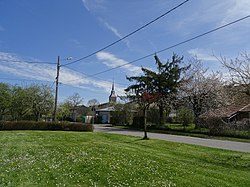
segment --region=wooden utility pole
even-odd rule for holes
[[[60,56],[58,56],[57,69],[56,84],[56,88],[55,99],[55,103],[53,117],[54,122],[56,122],[56,118],[57,108],[58,92],[59,77],[60,65]]]

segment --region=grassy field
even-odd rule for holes
[[[100,133],[61,132],[43,131],[0,131],[0,186],[110,186],[151,186],[193,186],[249,186],[250,182],[250,154],[222,150],[156,140],[150,140],[144,141],[134,137]]]

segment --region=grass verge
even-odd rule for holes
[[[170,125],[166,126],[169,128],[156,128],[148,127],[148,132],[157,133],[167,134],[178,135],[188,136],[195,137],[211,139],[228,140],[234,141],[245,142],[250,143],[250,139],[248,138],[244,138],[225,136],[221,136],[209,135],[206,129],[195,129],[191,126],[187,127],[187,128],[185,131],[182,126],[177,124],[172,124],[174,125]],[[120,126],[114,126],[115,128],[126,129],[130,129],[139,130],[143,131],[143,129],[137,128],[135,128],[131,126],[124,126],[118,125]]]
[[[134,137],[101,133],[50,131],[0,131],[0,186],[144,186],[193,186],[248,186],[250,183],[250,154],[209,148],[198,146],[155,140],[144,141]]]

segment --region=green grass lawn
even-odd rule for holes
[[[101,133],[36,131],[0,131],[0,186],[110,186],[150,186],[193,186],[249,186],[250,182],[250,154],[202,147],[156,140],[140,140],[140,138],[134,137]]]

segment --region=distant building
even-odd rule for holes
[[[116,103],[117,99],[117,97],[115,93],[114,87],[114,83],[113,81],[111,93],[109,97],[109,103]]]
[[[115,105],[117,101],[117,97],[115,93],[115,87],[113,82],[111,92],[109,98],[109,102],[101,104],[95,109],[96,115],[96,122],[97,122],[101,123],[106,124],[111,122],[111,112],[115,111],[114,110],[114,103]]]

